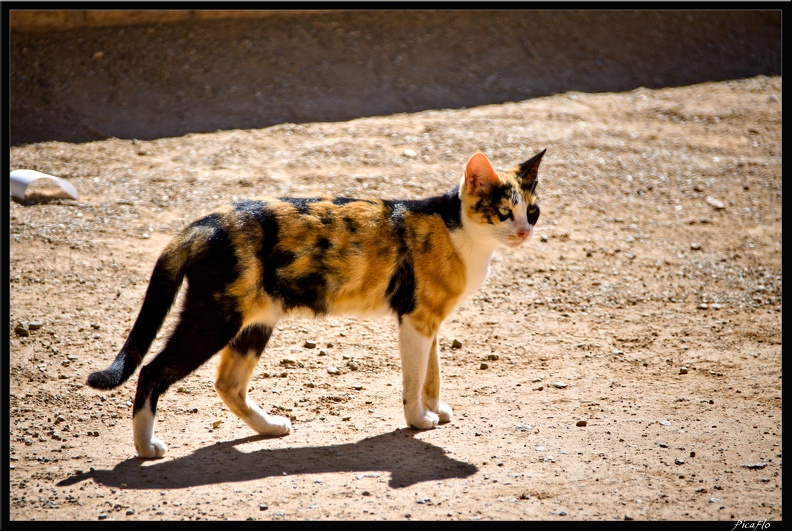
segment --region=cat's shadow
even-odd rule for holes
[[[252,480],[270,477],[333,472],[390,473],[389,485],[393,488],[400,488],[427,481],[469,477],[478,471],[477,466],[448,457],[443,449],[415,438],[416,430],[404,428],[351,443],[317,447],[267,449],[245,452],[236,449],[237,445],[267,439],[262,436],[253,436],[214,444],[200,449],[189,455],[174,459],[148,460],[133,458],[122,461],[111,470],[93,469],[90,473],[76,474],[59,482],[57,486],[67,486],[89,479],[106,486],[128,489],[156,489],[179,488]]]

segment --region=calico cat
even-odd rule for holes
[[[440,400],[440,370],[437,336],[440,324],[463,299],[481,285],[488,273],[492,253],[499,243],[516,248],[530,237],[540,213],[536,188],[543,151],[507,171],[496,171],[486,156],[478,152],[469,159],[458,184],[444,195],[416,200],[328,198],[286,198],[238,201],[194,221],[171,241],[156,261],[140,312],[123,347],[108,369],[90,374],[86,383],[93,388],[107,390],[124,383],[142,362],[173,303],[185,277],[188,282],[179,320],[161,352],[140,371],[133,408],[134,445],[140,458],[162,457],[168,447],[153,434],[157,401],[163,392],[220,352],[216,390],[226,405],[260,435],[280,436],[292,431],[289,418],[268,414],[251,401],[247,392],[252,372],[279,318],[297,313],[319,316],[351,313],[366,316],[391,313],[398,318],[403,382],[403,406],[407,425],[425,430],[452,419],[452,408]]]

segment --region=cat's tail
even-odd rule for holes
[[[126,341],[115,359],[108,369],[95,372],[88,376],[87,383],[92,388],[106,390],[114,388],[125,382],[140,365],[164,321],[175,299],[184,277],[184,260],[177,255],[183,254],[184,249],[177,245],[165,250],[159,258],[153,270],[140,312]]]

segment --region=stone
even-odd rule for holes
[[[725,208],[725,207],[724,203],[714,197],[708,196],[704,199],[708,204],[716,210],[720,210]]]

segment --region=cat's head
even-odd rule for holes
[[[528,160],[505,171],[496,171],[485,155],[478,153],[474,154],[465,165],[464,175],[460,183],[460,197],[462,201],[462,213],[464,226],[474,231],[477,237],[490,238],[496,242],[515,247],[528,240],[539,217],[539,200],[536,190],[539,164],[546,150],[544,150]]]

